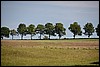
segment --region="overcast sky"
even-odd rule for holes
[[[39,24],[44,24],[44,25],[49,22],[53,23],[54,25],[58,22],[64,23],[63,24],[66,29],[66,35],[61,38],[67,37],[65,38],[72,37],[73,37],[73,35],[68,29],[69,26],[74,22],[78,22],[78,24],[82,27],[82,31],[84,32],[83,27],[87,22],[93,23],[94,27],[98,27],[97,26],[99,22],[99,1],[1,1],[1,27],[5,26],[10,28],[11,29],[15,29],[17,30],[18,25],[21,23],[27,24],[25,25],[27,26],[31,24],[34,24],[36,26]],[[95,32],[91,37],[98,37]],[[82,36],[75,36],[78,37],[88,37],[83,34]],[[28,38],[31,36],[29,35],[25,36],[24,37],[24,38]],[[18,38],[21,36],[14,36],[14,38]],[[38,38],[38,35],[37,35],[32,38]],[[57,37],[51,37],[54,38],[59,38]],[[11,38],[10,36],[9,40]]]

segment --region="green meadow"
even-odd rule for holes
[[[99,66],[99,39],[87,39],[89,40],[84,39],[81,39],[77,40],[1,40],[1,66]]]

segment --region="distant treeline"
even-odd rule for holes
[[[46,23],[45,25],[39,24],[35,27],[35,25],[31,24],[27,27],[26,26],[26,25],[21,23],[21,25],[20,23],[17,29],[17,31],[14,29],[11,30],[7,27],[1,27],[1,36],[2,40],[4,36],[5,37],[9,38],[9,34],[10,35],[12,36],[12,40],[14,35],[15,35],[19,36],[17,35],[21,35],[21,40],[23,40],[23,35],[24,36],[26,36],[28,34],[32,35],[31,36],[31,40],[33,40],[32,38],[34,35],[39,34],[40,34],[39,37],[40,40],[42,35],[43,36],[45,37],[43,37],[43,40],[49,40],[47,39],[53,40],[55,39],[50,39],[51,36],[57,36],[58,34],[59,40],[62,36],[66,35],[66,29],[64,28],[62,23],[57,23],[54,25],[51,23]],[[95,29],[92,23],[88,23],[84,25],[84,28],[83,28],[85,32],[82,32],[80,25],[76,22],[72,23],[74,24],[69,24],[71,25],[67,28],[73,33],[74,40],[75,38],[75,36],[78,35],[82,36],[82,34],[89,36],[87,37],[90,38],[91,34],[92,36],[95,31],[97,34],[98,37],[99,35],[99,23]],[[63,38],[66,39],[73,39],[71,38]],[[45,34],[50,36],[45,36],[44,35]],[[86,39],[84,38],[78,38],[81,39]],[[29,39],[24,39],[24,40],[28,40]],[[34,40],[38,40],[39,39],[34,39]]]

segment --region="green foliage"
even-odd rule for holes
[[[52,23],[49,23],[45,24],[45,34],[49,34],[49,38],[50,40],[50,35],[51,35],[55,36],[55,32],[54,27]]]
[[[23,39],[23,35],[26,35],[27,33],[27,29],[26,25],[21,23],[21,25],[20,23],[17,29],[18,33],[21,35],[21,39]]]
[[[17,35],[17,33],[15,29],[11,30],[10,29],[10,34],[12,37],[13,40],[13,35]]]
[[[31,35],[31,39],[32,41],[32,36],[35,35],[35,25],[31,24],[30,24],[28,28],[27,26],[27,34],[30,34]]]
[[[4,36],[5,37],[9,38],[9,34],[10,32],[9,28],[5,27],[2,27],[1,30],[1,36],[2,40]]]
[[[56,23],[55,26],[51,23],[46,23],[45,26],[41,24],[38,24],[36,28],[35,29],[35,25],[31,24],[27,27],[26,26],[26,25],[21,23],[21,25],[20,23],[17,29],[17,33],[16,30],[12,29],[14,30],[7,31],[10,29],[6,27],[2,27],[1,30],[1,37],[3,40],[3,37],[9,37],[9,31],[10,33],[10,34],[12,37],[13,40],[13,35],[20,34],[21,35],[21,39],[23,39],[23,36],[27,34],[30,34],[31,36],[31,40],[32,39],[32,35],[33,36],[37,34],[40,34],[39,38],[41,39],[41,36],[45,34],[49,35],[48,38],[50,39],[51,34],[52,36],[56,36],[56,33],[59,37],[59,40],[62,36],[66,35],[66,31],[65,33],[66,29],[62,26],[64,25],[61,23]],[[89,38],[94,32],[95,29],[98,37],[99,35],[99,23],[97,27],[97,28],[94,29],[93,25],[91,24],[93,23],[88,23],[84,26],[83,30],[84,28],[85,32],[83,34],[88,35]],[[74,24],[70,24],[70,27],[68,28],[73,34],[74,40],[75,38],[75,36],[78,35],[82,35],[81,26],[80,28],[80,24],[79,26],[77,22],[72,23]]]
[[[89,38],[92,34],[93,36],[94,31],[94,27],[93,27],[92,23],[87,23],[84,27],[83,29],[85,30],[84,34],[87,35],[88,35]]]
[[[76,35],[82,35],[82,33],[80,25],[79,26],[77,22],[72,23],[74,24],[70,24],[70,27],[68,28],[74,35],[74,39]]]
[[[36,33],[39,33],[40,34],[40,38],[41,40],[41,35],[45,34],[44,33],[45,28],[44,25],[40,24],[38,24],[36,28]]]
[[[99,35],[99,23],[96,29],[95,27],[96,31],[98,37]]]
[[[66,29],[64,28],[62,23],[56,23],[55,27],[55,31],[58,35],[60,40],[61,36],[66,35],[66,31],[65,33]]]

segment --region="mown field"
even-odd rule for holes
[[[99,66],[99,39],[79,39],[77,40],[1,40],[1,66]]]

